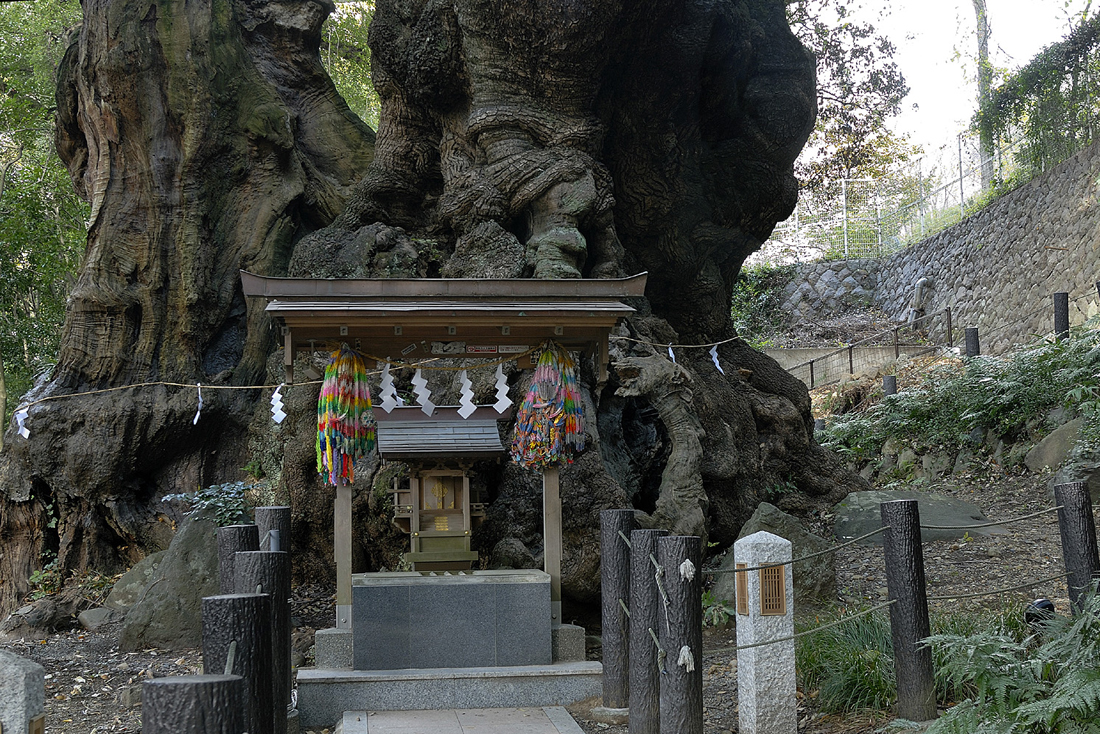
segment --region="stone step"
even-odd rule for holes
[[[297,676],[298,690],[297,706],[303,728],[331,727],[348,711],[392,711],[470,709],[505,707],[537,708],[568,705],[602,694],[602,665],[598,662],[570,662],[543,665],[498,667],[377,670],[300,669]]]
[[[397,711],[347,711],[337,726],[335,734],[409,734],[413,732],[428,734],[465,734],[476,732],[487,734],[584,734],[582,730],[563,707],[537,707],[533,708],[498,708]]]

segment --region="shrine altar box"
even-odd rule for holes
[[[352,578],[352,613],[354,664],[355,670],[378,670],[546,665],[551,663],[551,636],[550,575],[538,570],[491,570],[431,575],[412,572],[355,573]]]

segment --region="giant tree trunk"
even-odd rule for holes
[[[88,249],[72,294],[55,373],[25,397],[25,401],[149,381],[243,385],[260,379],[276,338],[260,304],[246,303],[240,291],[238,269],[283,274],[296,239],[332,220],[373,156],[374,133],[348,111],[319,62],[320,25],[332,6],[326,2],[252,2],[241,0],[87,0],[80,34],[66,55],[58,83],[58,145],[79,192],[91,202]],[[0,561],[0,609],[13,606],[43,551],[55,551],[65,569],[116,569],[167,543],[171,533],[159,496],[236,478],[255,393],[206,391],[202,417],[195,426],[196,389],[146,387],[39,403],[30,408],[29,441],[8,433],[8,446],[0,458],[0,531],[6,542]],[[35,518],[50,504],[57,509],[55,528]]]
[[[383,104],[376,148],[338,98],[316,60],[317,27],[327,9],[311,0],[87,0],[84,30],[68,59],[60,86],[61,144],[77,184],[93,203],[89,251],[73,298],[56,375],[31,398],[151,380],[245,384],[261,378],[274,341],[259,306],[241,300],[236,269],[319,277],[606,277],[649,270],[649,288],[613,349],[611,381],[599,386],[589,365],[584,370],[589,450],[562,472],[565,592],[574,599],[596,599],[599,511],[632,505],[646,513],[643,523],[730,542],[766,487],[795,486],[782,503],[795,510],[834,501],[862,483],[813,442],[808,392],[773,361],[735,340],[721,346],[722,375],[704,349],[682,350],[673,365],[661,343],[699,344],[732,338],[729,291],[742,264],[796,204],[793,163],[815,122],[814,61],[787,28],[782,0],[658,0],[530,3],[525,0],[378,0],[371,30],[372,74]],[[193,427],[194,389],[146,388],[39,404],[31,409],[32,441],[18,443],[0,462],[0,532],[25,534],[27,545],[0,560],[0,576],[25,579],[39,549],[56,546],[66,566],[117,564],[165,539],[156,520],[161,494],[225,479],[240,465],[252,397],[206,393],[202,421]],[[312,463],[312,396],[299,389],[288,395],[289,420],[277,431],[259,409],[251,425],[252,453],[292,496],[297,572],[321,576],[331,567],[331,513]],[[486,551],[504,537],[520,538],[536,556],[541,542],[537,477],[514,466],[485,463],[475,470],[493,505],[475,543]],[[401,543],[369,490],[356,492],[356,570],[388,564]],[[50,502],[62,513],[56,537],[34,522]],[[433,374],[435,390],[454,394],[453,374]],[[521,396],[528,377],[510,367],[513,399]],[[12,604],[18,585],[4,588],[0,603]],[[483,400],[493,388],[483,379],[476,388]]]

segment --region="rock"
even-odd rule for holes
[[[493,548],[491,558],[491,568],[506,568],[521,569],[536,568],[534,556],[526,546],[518,538],[511,537],[500,540]]]
[[[974,452],[970,449],[965,447],[958,452],[952,471],[952,475],[957,475],[970,470],[970,464],[974,457]]]
[[[58,604],[54,597],[44,597],[22,607],[7,617],[0,626],[0,633],[9,638],[34,637],[42,637],[55,631],[70,618],[65,608]]]
[[[119,641],[119,650],[126,651],[155,647],[170,649],[198,647],[201,643],[201,597],[218,594],[216,529],[214,523],[206,519],[190,517],[183,522],[156,570],[144,598],[130,608],[123,625]]]
[[[899,452],[897,464],[899,471],[905,472],[911,470],[916,464],[918,458],[916,452],[909,448],[904,448]]]
[[[767,531],[790,541],[794,558],[830,548],[832,543],[806,531],[796,518],[765,502],[760,504],[752,516],[740,530],[739,539],[760,531]],[[813,605],[834,600],[836,595],[836,577],[833,554],[827,554],[795,565],[793,579],[796,604]],[[716,599],[733,602],[735,595],[735,580],[733,572],[718,575],[713,591]],[[724,559],[721,568],[731,571],[735,568],[735,559],[732,550]]]
[[[923,470],[927,474],[931,474],[936,476],[940,476],[949,470],[952,466],[952,462],[949,456],[945,454],[937,452],[923,456],[921,460]]]
[[[116,582],[107,598],[105,603],[108,608],[126,611],[137,602],[152,581],[156,569],[167,551],[158,551],[147,556],[136,564]]]
[[[921,525],[956,526],[971,526],[988,522],[988,518],[976,506],[964,501],[938,494],[906,490],[877,490],[851,493],[833,508],[836,517],[834,532],[839,540],[844,541],[860,536],[881,527],[880,503],[894,500],[917,499]],[[964,534],[989,536],[1009,534],[1008,530],[996,526],[983,528],[964,528],[956,530],[922,529],[922,541],[961,538]],[[882,545],[882,532],[861,542]]]
[[[105,607],[97,607],[82,611],[78,616],[78,620],[85,629],[94,630],[107,623],[115,621],[121,617],[121,613],[116,610]]]
[[[1044,468],[1057,468],[1066,460],[1075,443],[1084,419],[1078,418],[1062,425],[1048,435],[1026,454],[1024,462],[1029,470],[1035,473],[1041,472]]]
[[[30,730],[26,724],[43,713],[45,702],[45,670],[42,665],[7,651],[0,650],[0,730],[12,732],[16,734]]]

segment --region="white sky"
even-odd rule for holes
[[[975,18],[971,0],[897,0],[881,4],[868,0],[879,7],[863,9],[858,17],[868,19],[897,46],[896,60],[910,87],[910,92],[904,101],[902,114],[892,125],[897,132],[906,132],[932,156],[942,146],[952,144],[958,132],[966,128],[976,107],[976,53]],[[1014,70],[1025,64],[1042,48],[1063,38],[1068,31],[1070,13],[1078,20],[1090,0],[986,0],[991,29],[991,59],[994,67]],[[884,5],[887,14],[879,16]]]

